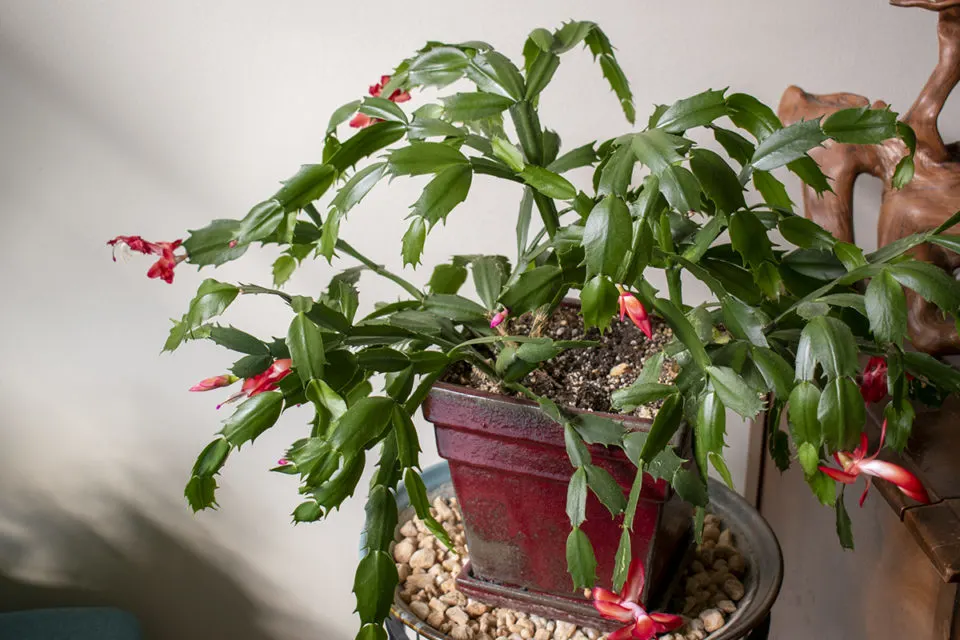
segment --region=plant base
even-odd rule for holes
[[[513,587],[484,580],[473,575],[472,568],[469,561],[463,568],[456,580],[457,589],[466,596],[490,605],[512,609],[549,619],[561,619],[583,626],[606,630],[613,630],[609,623],[598,616],[596,611],[588,600],[574,596],[566,597],[519,587]]]
[[[524,587],[507,585],[483,579],[475,575],[468,561],[456,579],[457,589],[469,597],[491,605],[516,610],[550,619],[564,620],[583,626],[611,632],[622,625],[603,619],[586,596],[571,595],[567,596],[543,592]],[[665,610],[667,604],[682,586],[679,582],[693,556],[694,544],[688,529],[685,535],[675,538],[677,545],[662,566],[656,568],[656,573],[664,577],[659,581],[662,586],[659,592],[650,593],[650,602],[654,603],[652,610]],[[672,581],[666,576],[675,576]]]

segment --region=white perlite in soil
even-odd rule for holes
[[[460,510],[456,498],[435,498],[432,511],[454,543],[454,550],[447,551],[417,517],[402,524],[393,552],[400,579],[400,597],[422,621],[457,640],[493,640],[500,637],[509,640],[601,640],[607,636],[593,628],[583,628],[565,621],[555,621],[499,607],[492,607],[468,598],[456,589],[455,579],[468,558]],[[746,568],[743,556],[737,551],[732,533],[724,529],[718,516],[707,515],[702,540],[682,582],[683,591],[671,608],[687,617],[688,623],[675,633],[662,635],[660,640],[702,640],[725,624],[726,617],[737,610],[737,602],[744,597],[744,587],[741,581]]]

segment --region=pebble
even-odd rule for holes
[[[431,626],[438,628],[444,623],[445,619],[443,613],[437,611],[433,611],[428,615],[426,622]]]
[[[415,616],[456,640],[605,640],[607,636],[593,628],[581,628],[567,621],[556,621],[488,605],[468,598],[456,589],[456,578],[468,558],[459,510],[455,499],[436,498],[432,504],[432,510],[443,528],[449,533],[457,548],[449,551],[427,530],[418,517],[403,523],[398,529],[400,540],[394,545],[393,552],[402,586],[400,594]],[[725,625],[726,617],[736,612],[737,602],[744,597],[745,589],[741,579],[747,569],[745,559],[736,548],[734,536],[714,514],[705,516],[704,542],[699,546],[683,580],[683,592],[668,610],[681,612],[688,620],[684,627],[663,636],[658,640],[702,640]]]
[[[731,576],[723,584],[723,589],[730,597],[734,601],[739,601],[744,597],[745,591],[743,584],[735,577]]]
[[[421,548],[412,554],[412,555],[409,559],[409,566],[414,569],[429,569],[433,567],[436,560],[436,554],[434,550],[429,548]]]
[[[732,533],[730,529],[726,529],[720,533],[717,542],[718,547],[723,547],[734,548],[733,538]]]
[[[422,620],[425,620],[429,615],[431,610],[429,606],[425,603],[419,601],[415,601],[410,603],[410,609],[416,616]]]
[[[393,552],[394,558],[397,563],[409,563],[410,560],[416,549],[416,545],[413,539],[406,538],[394,546]]]
[[[744,558],[741,554],[736,553],[730,557],[728,561],[728,565],[731,571],[735,573],[740,574],[744,573],[746,567]]]
[[[569,640],[576,630],[577,628],[575,624],[564,621],[557,621],[557,625],[554,634],[554,640]]]
[[[466,625],[470,618],[466,612],[458,606],[453,606],[446,610],[446,617],[455,623],[461,625]]]
[[[729,614],[733,613],[738,609],[735,603],[729,600],[721,600],[716,603],[717,608],[724,613]]]
[[[614,378],[618,378],[624,375],[630,369],[630,365],[627,363],[621,362],[610,369],[608,376]]]
[[[408,576],[405,582],[405,586],[412,589],[424,589],[428,586],[434,586],[434,577],[426,573],[415,573],[409,576]]]
[[[703,626],[706,631],[711,633],[721,628],[725,622],[723,614],[717,609],[707,609],[699,614],[699,618],[702,622]]]
[[[702,535],[704,542],[710,541],[717,543],[719,539],[721,534],[720,530],[718,526],[714,524],[704,525],[704,527]]]
[[[451,629],[450,634],[451,638],[455,640],[473,640],[473,631],[469,628],[465,626],[456,626]]]
[[[437,497],[432,504],[435,514],[436,519],[441,523],[453,520],[453,512],[444,499],[440,497]]]

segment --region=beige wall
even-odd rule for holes
[[[516,57],[528,30],[573,17],[596,20],[606,28],[632,81],[644,119],[651,106],[711,87],[746,90],[774,104],[788,82],[819,91],[849,90],[887,98],[896,108],[906,109],[935,60],[932,13],[889,8],[879,0],[691,0],[684,2],[558,0],[462,2],[174,2],[3,0],[0,5],[0,305],[0,608],[66,601],[118,603],[140,614],[153,638],[349,638],[355,630],[350,590],[362,501],[352,501],[331,522],[293,528],[288,515],[297,502],[294,481],[265,471],[304,427],[290,418],[229,461],[220,495],[221,511],[191,516],[180,494],[193,458],[218,427],[215,397],[185,393],[191,382],[224,370],[229,356],[210,345],[189,345],[173,356],[158,354],[171,318],[180,314],[202,275],[182,267],[173,286],[145,279],[146,258],[114,265],[103,242],[120,233],[167,240],[214,217],[238,217],[304,162],[316,161],[328,115],[427,39],[487,39]],[[569,54],[543,101],[543,121],[573,145],[623,132],[626,125],[587,52]],[[428,239],[427,265],[456,252],[496,252],[511,248],[517,190],[480,178],[470,200]],[[404,210],[417,198],[417,183],[398,180],[392,189],[378,189],[352,215],[342,234],[390,266],[398,267]],[[249,330],[283,335],[288,318],[284,309],[261,300],[241,300],[229,320]],[[221,272],[222,279],[266,282],[272,255],[257,251]],[[730,426],[731,464],[740,487],[747,487],[748,432],[735,423]],[[290,288],[316,294],[332,270],[321,263],[303,268]],[[396,292],[366,276],[364,305]],[[860,187],[867,229],[877,202],[875,184]],[[427,463],[436,459],[430,430],[423,428]],[[410,277],[423,282],[430,272],[422,268]],[[872,230],[861,240],[874,245]]]

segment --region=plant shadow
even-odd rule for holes
[[[131,612],[139,619],[145,639],[178,638],[228,638],[236,640],[270,640],[335,637],[333,633],[291,610],[280,610],[272,603],[265,603],[239,581],[240,575],[257,579],[250,567],[228,573],[217,559],[226,555],[219,549],[207,554],[192,548],[186,541],[136,505],[117,499],[110,521],[123,523],[122,535],[104,532],[64,508],[49,509],[58,502],[50,496],[33,495],[13,506],[0,497],[0,612],[53,607],[86,606],[112,606]],[[16,567],[28,561],[33,567],[26,579]],[[43,510],[28,507],[43,504]],[[44,569],[36,571],[38,562]]]

